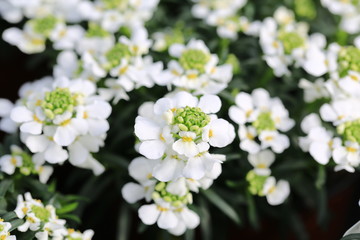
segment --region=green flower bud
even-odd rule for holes
[[[164,182],[160,182],[155,186],[155,190],[160,192],[161,191],[166,187],[166,183]]]
[[[349,141],[356,142],[360,144],[360,120],[354,120],[356,121],[348,122],[347,122],[338,126],[337,130],[339,134],[343,135],[345,141]]]
[[[35,19],[30,20],[29,22],[32,26],[34,31],[35,32],[42,35],[47,36],[50,34],[50,33],[55,27],[58,21],[54,16],[48,16],[46,17]]]
[[[74,108],[74,105],[76,105],[76,102],[73,95],[68,88],[56,88],[56,89],[50,92],[46,92],[45,95],[45,99],[42,104],[42,107],[46,116],[50,119],[53,119],[56,115],[60,115],[67,111],[72,112],[73,112]]]
[[[119,65],[120,64],[122,59],[130,59],[131,55],[131,52],[128,46],[122,43],[117,43],[114,47],[107,52],[106,53],[105,55],[110,65],[109,68],[112,68]]]
[[[248,172],[246,176],[246,180],[247,180],[249,184],[248,188],[251,194],[256,195],[263,196],[263,195],[262,191],[266,180],[267,180],[268,176],[264,176],[258,175],[252,170]]]
[[[252,124],[257,131],[260,132],[265,130],[269,130],[271,131],[276,129],[275,124],[275,123],[271,117],[271,116],[270,112],[261,112],[258,117]]]
[[[205,71],[205,67],[208,62],[210,59],[210,55],[201,50],[197,49],[188,49],[183,52],[179,60],[180,65],[186,70],[196,70],[200,73],[204,73]]]
[[[233,54],[229,54],[226,61],[225,62],[226,64],[230,64],[232,67],[233,74],[237,74],[241,72],[241,68],[240,63],[237,57]]]
[[[101,37],[101,38],[105,37],[110,36],[110,33],[105,30],[98,25],[94,23],[89,23],[89,27],[86,33],[86,37],[92,38],[93,37]]]
[[[353,46],[347,46],[349,47],[344,47],[339,51],[338,55],[338,59],[339,73],[340,77],[345,77],[348,73],[350,71],[355,71],[360,72],[360,49],[357,48]]]
[[[115,10],[113,9],[123,10],[127,8],[128,6],[128,0],[102,0],[102,1],[104,4],[106,9],[108,9]]]
[[[291,54],[294,49],[304,46],[305,42],[304,38],[301,36],[296,32],[288,32],[284,31],[279,33],[278,38],[282,43],[286,54]]]
[[[201,133],[202,128],[206,126],[210,121],[210,117],[206,114],[199,108],[195,107],[188,107],[188,106],[184,108],[180,108],[175,111],[173,119],[173,124],[178,126],[181,131],[189,131],[189,130],[196,133],[197,135]]]
[[[49,219],[51,215],[50,211],[43,207],[38,206],[34,205],[31,208],[32,212],[34,213],[36,217],[40,219],[41,221],[45,223],[48,222]]]
[[[295,0],[295,11],[298,16],[303,17],[310,19],[314,19],[315,18],[317,14],[314,2],[312,1],[314,0]]]

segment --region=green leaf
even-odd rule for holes
[[[246,197],[248,208],[248,215],[249,221],[253,228],[258,229],[259,229],[259,223],[256,206],[254,200],[253,195],[248,191],[246,191]]]
[[[2,216],[3,219],[8,222],[13,219],[18,218],[15,212],[7,212],[6,214]]]
[[[75,222],[79,224],[81,223],[81,219],[76,215],[72,214],[64,214],[60,216],[63,217],[61,218],[73,220]]]
[[[130,211],[127,205],[123,203],[119,213],[118,224],[118,228],[117,239],[120,240],[127,240],[129,237],[129,232],[131,220],[131,216]]]
[[[226,215],[235,222],[235,223],[240,225],[241,223],[240,217],[239,216],[235,210],[226,202],[216,193],[213,190],[209,189],[205,191],[203,190],[201,191],[206,198],[216,206]]]
[[[324,185],[326,181],[326,173],[325,166],[321,165],[319,165],[317,176],[317,181],[316,179],[315,185],[317,189],[321,189]]]
[[[207,202],[202,198],[200,198],[199,202],[199,206],[198,211],[201,219],[200,223],[200,227],[202,238],[204,240],[210,240],[212,235],[211,221],[211,217],[210,212],[208,208]]]
[[[62,207],[56,210],[57,214],[59,215],[71,212],[75,210],[78,206],[79,204],[76,202],[69,204]]]
[[[22,225],[24,222],[25,221],[21,219],[17,219],[15,220],[10,222],[11,224],[10,232]]]
[[[4,197],[9,188],[11,187],[13,183],[12,180],[8,179],[1,181],[0,186],[0,197]]]

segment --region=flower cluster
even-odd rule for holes
[[[19,219],[23,219],[26,221],[16,229],[21,232],[33,231],[36,232],[35,237],[40,240],[50,239],[69,240],[73,239],[86,240],[91,240],[94,234],[93,230],[87,230],[83,233],[65,227],[66,221],[59,218],[56,214],[56,208],[52,205],[45,205],[39,200],[33,199],[30,193],[25,193],[24,197],[21,195],[18,196],[18,200],[16,208],[14,211]]]
[[[99,89],[99,94],[106,100],[113,100],[114,105],[121,99],[129,100],[127,93],[135,89],[144,86],[149,88],[154,86],[154,76],[158,76],[164,67],[161,62],[154,63],[151,57],[142,55],[147,54],[152,43],[148,38],[148,34],[145,28],[137,28],[132,30],[131,37],[121,36],[116,42],[113,34],[103,29],[98,25],[92,23],[78,47],[73,51],[64,51],[58,55],[57,64],[54,68],[54,76],[59,77],[79,78],[88,79],[95,82],[105,78],[104,87]]]
[[[147,103],[140,108],[139,115],[136,119],[135,132],[140,141],[138,148],[139,152],[147,158],[135,158],[129,166],[130,175],[140,183],[129,183],[123,187],[123,195],[126,200],[131,203],[144,198],[148,201],[154,200],[154,204],[142,206],[139,210],[139,216],[145,224],[153,224],[157,222],[159,227],[167,230],[176,235],[183,234],[186,228],[195,228],[199,223],[199,218],[196,213],[188,209],[187,205],[192,203],[192,196],[190,191],[198,192],[199,188],[207,189],[221,173],[221,164],[225,159],[225,155],[213,154],[208,153],[210,146],[217,147],[223,147],[231,143],[235,136],[234,127],[225,120],[217,118],[215,113],[220,110],[221,102],[217,96],[211,95],[205,95],[199,99],[186,92],[179,92],[174,95],[160,99],[155,103]]]
[[[211,53],[202,40],[191,39],[186,46],[182,44],[174,44],[169,47],[169,54],[177,60],[171,60],[168,65],[168,69],[164,70],[162,74],[154,79],[157,84],[170,86],[173,85],[182,90],[186,90],[192,92],[196,95],[203,94],[217,94],[227,87],[232,78],[232,66],[229,64],[218,65],[219,60],[217,55]]]
[[[0,239],[5,240],[16,240],[16,236],[12,235],[11,236],[9,231],[11,227],[11,223],[3,221],[5,220],[0,218]]]
[[[194,6],[192,8],[192,13],[194,17],[199,18],[204,20],[208,25],[217,27],[217,33],[220,37],[234,40],[237,39],[237,34],[241,31],[246,34],[253,35],[257,35],[259,27],[259,22],[250,23],[248,19],[243,16],[239,17],[238,13],[243,7],[247,2],[247,0],[208,0],[191,0],[194,2]]]
[[[181,177],[174,181],[164,182],[158,181],[152,174],[157,164],[157,160],[151,160],[141,157],[133,160],[129,166],[129,173],[138,183],[130,182],[123,186],[122,193],[125,200],[130,203],[134,203],[144,198],[147,203],[154,202],[140,207],[138,213],[140,218],[145,224],[150,225],[157,223],[160,228],[165,229],[175,235],[180,235],[184,233],[186,229],[192,229],[198,226],[200,222],[199,216],[195,212],[188,208],[188,205],[192,204],[192,195],[190,191],[197,192],[199,188],[208,188],[211,184],[213,179],[217,178],[221,171],[221,167],[220,163],[216,163],[211,171],[207,173],[207,176],[198,181],[193,179],[188,179]]]
[[[261,196],[266,196],[267,201],[271,205],[278,205],[283,203],[290,194],[290,188],[289,183],[285,180],[279,180],[277,183],[275,177],[271,176],[271,172],[270,167],[275,160],[275,155],[272,151],[268,150],[263,150],[255,154],[249,154],[248,159],[249,163],[253,166],[254,169],[248,172],[246,178],[249,184],[248,188],[251,194]]]
[[[129,0],[97,0],[93,1],[85,0],[80,0],[78,7],[80,14],[84,20],[95,22],[101,26],[101,27],[110,32],[116,32],[122,27],[126,27],[133,28],[142,27],[146,21],[147,21],[152,17],[153,13],[156,8],[158,4],[159,0],[139,0],[135,1]]]
[[[236,105],[230,107],[229,112],[230,118],[239,125],[238,133],[240,140],[240,148],[249,153],[248,157],[249,163],[255,168],[248,173],[246,178],[249,183],[249,189],[252,194],[262,196],[266,195],[269,204],[274,205],[281,204],[287,197],[290,191],[288,182],[281,180],[276,184],[275,178],[271,176],[270,165],[275,161],[275,156],[273,152],[280,154],[291,145],[289,139],[286,135],[280,133],[279,131],[284,132],[288,131],[294,126],[295,122],[289,118],[289,114],[279,98],[271,98],[268,92],[264,89],[259,88],[254,90],[251,94],[243,92],[239,93],[235,98]],[[272,151],[268,150],[269,147]]]
[[[340,28],[347,32],[351,34],[355,34],[359,33],[360,29],[360,5],[359,1],[355,0],[348,1],[336,0],[321,0],[322,5],[327,8],[328,8],[330,12],[341,17]]]
[[[73,165],[84,168],[92,169],[95,174],[101,174],[104,170],[103,166],[92,157],[91,153],[98,152],[100,147],[103,146],[106,133],[109,128],[107,120],[111,112],[111,106],[95,94],[96,89],[94,84],[86,80],[79,79],[71,81],[65,78],[60,78],[53,81],[42,81],[36,82],[29,86],[25,95],[12,110],[10,116],[12,120],[20,125],[21,139],[33,154],[33,161],[41,165],[46,161],[53,164],[57,163],[61,164],[68,159]]]
[[[280,133],[279,131],[284,132],[288,131],[294,126],[295,122],[289,118],[289,114],[279,98],[270,98],[269,93],[264,89],[259,88],[254,90],[251,94],[242,92],[237,95],[235,99],[236,106],[230,107],[229,112],[230,118],[239,125],[240,148],[252,154],[258,153],[259,151],[270,147],[275,153],[282,153],[290,144],[288,137],[285,135]]]
[[[50,40],[53,44],[53,47],[58,50],[71,50],[82,45],[85,31],[80,24],[73,24],[85,20],[97,25],[109,32],[113,33],[118,32],[121,27],[127,27],[134,28],[143,27],[145,21],[151,18],[152,14],[158,3],[158,0],[146,1],[139,1],[99,0],[94,2],[87,0],[63,1],[59,0],[51,1],[42,0],[33,2],[25,1],[4,0],[4,4],[0,8],[0,12],[4,19],[10,22],[19,22],[24,17],[28,18],[22,30],[14,27],[6,30],[3,35],[3,39],[11,44],[16,46],[22,51],[30,54],[44,51],[46,40]]]
[[[5,155],[0,158],[0,171],[10,175],[14,174],[16,169],[19,169],[20,173],[27,176],[27,175],[34,174],[39,175],[39,179],[42,183],[46,183],[53,172],[53,168],[51,166],[47,166],[43,165],[43,162],[38,162],[34,159],[27,153],[17,146],[13,145],[11,148],[11,154]]]
[[[325,44],[325,37],[321,34],[317,33],[310,36],[308,34],[309,27],[307,23],[303,22],[296,22],[292,11],[283,7],[279,7],[275,12],[273,17],[266,18],[262,23],[259,34],[260,38],[260,44],[264,53],[264,58],[268,65],[274,70],[274,74],[279,77],[290,74],[289,66],[302,67],[309,55],[312,56],[319,51],[319,49],[323,48]],[[308,64],[311,68],[311,64]]]

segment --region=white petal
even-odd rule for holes
[[[153,172],[153,176],[160,181],[165,182],[171,181],[172,180],[176,180],[181,174],[184,167],[184,165],[183,161],[168,157],[163,160],[157,165],[154,167]]]
[[[130,183],[125,184],[121,191],[123,197],[127,202],[132,204],[138,201],[143,198],[144,198],[145,194],[144,189],[145,188],[140,185],[135,183],[130,182]]]
[[[182,212],[181,210],[181,216],[183,219],[187,227],[188,228],[192,229],[196,228],[199,224],[200,223],[200,219],[198,215],[193,211],[187,208],[184,208]]]
[[[202,157],[193,157],[195,158],[190,158],[185,166],[183,171],[183,175],[187,178],[191,178],[195,180],[198,180],[202,178],[205,174],[205,167],[201,158]]]
[[[199,103],[198,102],[198,107],[201,108],[204,113],[216,113],[220,110],[221,106],[221,101],[219,97],[215,95],[205,95],[201,97]]]
[[[55,164],[56,163],[61,163],[65,161],[68,157],[68,153],[66,150],[62,149],[62,147],[54,143],[50,145],[45,152],[44,155],[45,160],[51,163]]]
[[[331,157],[331,151],[329,147],[328,143],[324,142],[314,142],[310,144],[309,152],[314,159],[319,163],[323,165],[327,164],[329,161]]]
[[[157,220],[160,214],[160,212],[155,204],[152,204],[148,205],[144,205],[139,208],[138,213],[139,217],[145,225],[150,225],[154,224]]]
[[[47,147],[50,140],[45,136],[44,135],[34,136],[31,135],[26,138],[25,143],[26,145],[32,153],[43,152]]]
[[[176,227],[178,222],[178,218],[176,216],[173,212],[168,210],[169,211],[162,211],[160,214],[160,216],[157,222],[158,227],[163,229],[167,229]]]
[[[246,122],[246,116],[245,112],[240,109],[239,107],[235,106],[231,106],[229,109],[229,116],[235,123],[240,124],[245,124]]]
[[[137,137],[141,140],[149,140],[158,139],[160,138],[161,130],[160,126],[154,122],[146,118],[139,116],[136,118],[135,129],[135,133]]]
[[[9,115],[14,105],[12,102],[7,99],[4,99],[0,98],[0,117],[3,117]]]
[[[76,166],[77,165],[79,165],[86,161],[89,155],[89,151],[81,144],[78,142],[74,142],[74,143],[69,146],[68,145],[69,155],[69,159],[70,163]]]
[[[24,106],[20,106],[16,107],[12,110],[10,115],[12,120],[18,123],[32,121],[33,119],[33,113]]]
[[[89,117],[99,119],[107,119],[110,115],[112,110],[110,104],[104,101],[93,101],[95,102],[91,104],[86,107],[86,109],[89,115]]]
[[[42,133],[42,128],[43,124],[33,121],[29,121],[31,122],[26,122],[21,125],[20,128],[21,132],[28,133],[36,135],[38,135]]]
[[[166,145],[160,140],[149,140],[151,141],[146,141],[141,143],[139,147],[139,152],[146,157],[150,159],[158,159],[162,157],[165,151],[166,147]]]
[[[108,121],[106,120],[102,120],[88,119],[87,124],[88,122],[89,130],[90,135],[95,136],[100,136],[107,132],[108,131],[110,127]]]
[[[68,146],[72,143],[73,143],[76,137],[76,133],[74,131],[71,127],[67,125],[68,126],[63,126],[57,127],[56,131],[54,135],[54,141],[61,146]]]

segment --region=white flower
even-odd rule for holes
[[[0,130],[1,130],[8,133],[13,133],[17,130],[17,126],[15,122],[11,120],[10,115],[11,111],[14,107],[14,104],[11,102],[9,100],[0,98]]]
[[[336,172],[343,169],[349,172],[353,172],[355,171],[354,167],[357,167],[360,163],[360,155],[359,144],[356,142],[345,141],[345,146],[339,146],[333,150],[333,158],[335,162],[337,165],[335,168]]]
[[[321,117],[324,121],[331,122],[332,122],[334,126],[336,126],[342,123],[355,120],[359,118],[360,118],[360,111],[359,106],[360,108],[359,99],[350,98],[346,99],[333,101],[329,104],[324,104],[320,109],[320,113]]]
[[[62,163],[70,157],[70,161],[73,165],[84,168],[92,169],[96,175],[100,174],[104,171],[104,167],[93,158],[91,153],[99,151],[99,147],[104,145],[105,134],[109,128],[107,120],[111,112],[111,106],[99,97],[95,95],[95,85],[88,81],[79,79],[71,81],[65,78],[59,78],[54,81],[52,85],[39,86],[39,89],[32,89],[24,100],[24,105],[17,106],[12,110],[11,115],[12,119],[16,122],[22,123],[20,127],[21,135],[21,139],[27,146],[31,152],[36,153],[34,157],[38,162],[47,161],[50,163]]]
[[[214,54],[210,54],[210,52],[203,41],[192,39],[186,46],[182,44],[176,43],[169,47],[169,52],[172,57],[176,58],[176,60],[171,60],[168,65],[168,69],[154,79],[157,84],[170,86],[173,85],[181,89],[185,89],[189,91],[193,91],[196,95],[203,94],[216,94],[225,88],[226,88],[232,77],[232,66],[229,64],[218,66],[219,58]]]
[[[318,99],[325,98],[329,97],[329,93],[324,83],[324,79],[321,78],[316,80],[315,81],[314,83],[309,81],[310,80],[302,79],[301,79],[298,85],[298,86],[304,90],[304,98],[305,102],[312,102]]]
[[[254,172],[258,175],[262,175],[267,176],[271,174],[270,166],[275,160],[275,156],[273,152],[269,150],[265,150],[255,154],[250,154],[248,155],[248,159],[250,163],[254,168]]]
[[[280,134],[276,131],[268,131],[264,130],[266,131],[262,131],[259,136],[259,140],[261,141],[261,148],[264,149],[268,147],[272,147],[270,148],[276,153],[282,153],[285,149],[289,147],[290,143],[288,137],[282,134]]]
[[[12,226],[11,223],[3,221],[5,220],[1,218],[0,219],[0,230],[1,228],[0,235],[0,239],[7,240],[16,240],[16,236],[12,235],[10,235],[10,231],[8,230],[10,230]]]
[[[265,182],[263,189],[263,193],[266,197],[267,200],[270,205],[278,205],[283,203],[289,195],[290,193],[290,189],[289,184],[288,182],[284,180],[279,180],[276,184],[276,180],[275,178],[271,176],[270,178],[269,176]]]

